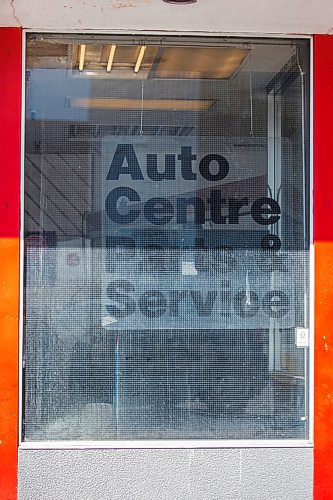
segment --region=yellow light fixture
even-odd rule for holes
[[[146,50],[146,46],[141,46],[139,53],[134,70],[134,73],[138,73],[141,66],[144,55]]]
[[[229,79],[234,75],[250,52],[249,48],[229,47],[168,47],[164,47],[162,55],[156,66],[151,77],[165,79],[169,78],[174,79]]]
[[[82,71],[84,66],[84,62],[85,56],[86,45],[80,45],[80,49],[79,64],[79,71]]]
[[[116,49],[116,45],[114,44],[112,45],[111,46],[108,60],[107,65],[106,71],[109,72],[111,71],[112,65],[113,62]]]
[[[150,99],[124,99],[102,98],[69,98],[69,104],[71,108],[83,108],[109,110],[158,110],[181,111],[200,111],[207,110],[214,104],[214,100],[190,100]]]

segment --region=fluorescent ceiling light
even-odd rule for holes
[[[231,47],[165,47],[163,49],[162,56],[156,66],[151,76],[154,78],[191,79],[226,79],[231,78],[241,65],[246,57],[250,53],[250,49],[245,48]]]
[[[86,45],[76,45],[73,51],[73,68],[79,67],[80,73],[86,70],[93,71],[100,71],[102,77],[111,72],[114,78],[136,78],[139,71],[143,78],[159,79],[229,79],[235,74],[250,53],[250,49],[246,47],[229,46],[223,47],[163,47],[140,45],[119,45],[111,42],[107,45],[90,44]]]
[[[123,99],[101,98],[69,98],[69,104],[71,108],[83,108],[94,109],[111,110],[115,109],[122,110],[160,110],[183,111],[194,111],[207,110],[214,104],[215,100],[183,100],[157,99],[159,100],[151,99]]]
[[[110,72],[111,70],[114,57],[116,49],[116,45],[114,44],[112,45],[111,46],[109,56],[107,64],[107,72]]]
[[[152,79],[228,79],[232,77],[241,66],[250,53],[250,48],[243,46],[235,46],[207,47],[199,46],[175,47],[156,45],[124,45],[111,41],[104,43],[74,43],[72,47],[64,43],[55,43],[43,42],[41,46],[29,48],[28,59],[28,66],[34,68],[68,68],[68,62],[73,72],[73,76],[82,76],[87,70],[96,72],[93,76],[105,78],[109,77],[108,73],[112,72],[112,77],[116,79],[135,79],[140,71],[140,77]],[[286,55],[286,46],[284,50],[282,60],[271,56],[269,47],[265,47],[265,64],[270,61],[269,66],[273,72],[275,68],[280,68],[283,61],[290,51]],[[258,65],[258,58],[254,58],[252,64]]]
[[[84,61],[85,55],[86,45],[80,45],[80,49],[79,64],[79,71],[82,71],[84,66]]]
[[[139,70],[141,66],[144,55],[146,50],[146,46],[141,46],[139,53],[134,70],[134,73],[138,73]]]

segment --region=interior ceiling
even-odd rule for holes
[[[222,41],[220,47],[191,46],[181,47],[184,40],[180,39],[179,46],[168,46],[168,38],[161,44],[157,38],[154,45],[146,45],[144,54],[140,68],[140,76],[133,71],[141,48],[145,42],[143,38],[141,44],[139,38],[126,42],[119,43],[111,37],[107,40],[96,39],[89,42],[86,37],[74,36],[71,44],[66,38],[37,35],[28,38],[26,63],[28,68],[65,69],[72,69],[74,73],[79,69],[80,53],[81,46],[85,48],[82,71],[81,76],[93,76],[107,78],[133,79],[138,77],[143,78],[200,79],[230,79],[240,67],[245,71],[275,73],[284,66],[295,52],[295,45],[292,40],[288,43],[280,43],[277,51],[274,43],[253,44],[230,39],[226,42]],[[107,67],[110,51],[113,46],[115,50],[109,71],[110,75],[107,74]]]
[[[262,44],[245,45],[240,43],[219,47],[169,47],[166,42],[164,46],[148,45],[138,71],[134,70],[142,45],[132,39],[132,46],[116,44],[113,40],[88,44],[76,36],[73,43],[67,43],[60,38],[51,40],[29,39],[27,49],[27,68],[36,88],[41,83],[38,99],[43,101],[43,90],[47,89],[45,96],[50,102],[52,93],[50,86],[57,80],[54,94],[65,93],[66,97],[63,101],[62,106],[68,107],[68,103],[75,98],[96,98],[141,99],[144,91],[144,99],[205,99],[218,101],[224,95],[223,107],[227,106],[225,93],[232,87],[238,95],[249,86],[250,75],[252,89],[265,92],[266,86],[287,63],[296,52],[295,44],[291,41],[280,45]],[[112,64],[107,71],[108,56],[112,47],[116,48]],[[85,50],[84,57],[80,58],[81,47]],[[37,72],[40,70],[57,69],[57,72],[45,71]],[[79,69],[80,60],[83,65]]]
[[[133,72],[140,45],[121,47],[110,72],[105,71],[112,42],[87,44],[84,70],[80,72],[78,68],[80,45],[76,37],[75,43],[69,44],[59,40],[29,41],[27,59],[28,75],[27,88],[27,117],[30,125],[26,129],[26,152],[38,153],[42,139],[44,152],[56,153],[70,147],[73,152],[98,151],[101,138],[108,136],[138,136],[143,129],[144,135],[151,136],[178,137],[215,135],[236,137],[249,135],[253,125],[257,137],[265,137],[267,113],[266,104],[267,97],[266,86],[295,54],[295,46],[292,42],[277,46],[256,44],[239,51],[236,46],[236,63],[228,78],[219,78],[219,65],[214,66],[214,60],[218,60],[222,69],[224,57],[230,57],[230,52],[213,48],[214,56],[212,60],[208,57],[207,69],[202,63],[201,71],[217,78],[196,80],[190,73],[187,78],[155,78],[156,68],[155,59],[163,61],[164,67],[168,68],[168,62],[162,50],[155,46],[147,47],[147,61],[145,57],[138,75]],[[197,51],[189,46],[189,69],[196,64]],[[180,104],[178,110],[157,108],[169,101]],[[142,91],[145,104],[155,103],[155,110],[137,104],[131,108],[130,102],[141,103]],[[193,101],[193,111],[186,111],[180,107],[188,102]],[[252,94],[254,119],[251,125],[250,111],[251,96]],[[84,101],[82,108],[71,105],[78,100]],[[204,109],[195,111],[197,103],[205,104]],[[50,68],[54,71],[46,71],[40,68]],[[100,104],[89,108],[92,102]],[[118,76],[121,71],[124,78]]]

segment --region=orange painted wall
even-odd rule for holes
[[[17,498],[17,454],[18,432],[18,330],[19,292],[19,217],[20,195],[20,160],[21,96],[21,46],[22,34],[20,29],[12,28],[0,28],[0,66],[1,70],[0,97],[0,216],[0,500],[11,500]]]
[[[333,134],[333,36],[315,36],[314,43],[314,229],[315,251],[315,403],[314,410],[315,414],[314,429],[314,500],[333,500],[333,494],[333,161],[331,157],[331,149]]]

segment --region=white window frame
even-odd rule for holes
[[[199,439],[195,440],[179,439],[143,440],[135,439],[118,441],[114,440],[103,441],[89,440],[68,440],[23,441],[23,380],[24,294],[24,181],[25,145],[25,102],[26,80],[26,39],[28,33],[43,34],[53,34],[85,36],[87,32],[48,30],[32,30],[24,29],[22,39],[22,88],[21,111],[21,171],[20,194],[21,211],[20,218],[20,298],[19,321],[19,449],[31,450],[46,449],[176,449],[193,449],[256,448],[313,448],[314,420],[314,282],[313,204],[313,37],[308,35],[300,36],[280,35],[259,33],[261,34],[201,32],[171,32],[145,31],[144,36],[151,36],[161,35],[165,37],[177,35],[191,36],[199,38],[248,38],[249,40],[257,38],[268,38],[272,40],[291,39],[310,39],[310,90],[309,94],[310,106],[309,126],[310,154],[309,165],[310,171],[309,202],[310,229],[309,304],[309,326],[310,344],[307,350],[308,363],[305,363],[305,376],[308,380],[308,419],[309,439],[262,440],[244,439],[227,440],[219,439],[214,440]],[[143,35],[142,31],[135,30],[126,32],[110,31],[94,31],[88,33],[94,35],[111,36],[128,36]]]

